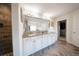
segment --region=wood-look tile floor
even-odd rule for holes
[[[72,45],[68,43],[64,40],[58,40],[56,43],[46,48],[44,48],[44,49],[37,52],[31,55],[32,56],[79,56],[79,48]]]

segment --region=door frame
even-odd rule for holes
[[[58,22],[65,20],[66,20],[66,33],[65,34],[66,36],[65,37],[67,42],[67,19],[65,19],[57,21],[57,26],[58,38],[59,40],[60,34],[60,23]]]

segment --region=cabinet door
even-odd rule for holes
[[[32,54],[33,48],[33,43],[31,39],[25,39],[24,42],[24,55],[28,55]]]
[[[42,39],[43,48],[46,47],[47,47],[48,43],[48,35],[43,35],[43,41]]]
[[[48,37],[48,44],[50,45],[55,43],[56,41],[55,34],[49,34]]]
[[[52,43],[53,37],[50,33],[48,36],[48,45],[51,45]]]
[[[73,28],[72,35],[73,41],[72,39],[73,44],[77,46],[78,48],[79,46],[79,13],[76,13],[73,17]]]
[[[55,40],[54,36],[56,36],[54,34],[50,34],[51,42],[51,44],[53,44]]]
[[[35,37],[31,37],[32,43],[32,48],[33,46],[32,53],[35,53],[36,49],[35,50],[36,45],[35,47],[36,39],[35,41],[36,38]]]
[[[34,50],[37,51],[41,49],[41,38],[42,40],[41,36],[38,36],[34,38],[35,42],[34,43]]]

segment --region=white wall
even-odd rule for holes
[[[72,29],[71,31],[72,25],[71,26],[72,20],[72,18],[70,14],[69,14],[62,16],[55,19],[55,24],[54,22],[56,33],[58,34],[58,21],[65,20],[67,21],[66,27],[67,25],[66,32],[67,30],[66,36],[67,42],[69,38],[70,40],[71,38],[71,34],[70,36]],[[57,36],[58,36],[59,35],[57,35]],[[69,40],[69,42],[70,42],[70,41]]]
[[[12,35],[13,49],[13,55],[17,56],[22,55],[22,39],[23,29],[23,25],[21,21],[21,15],[20,8],[19,4],[13,4],[11,5],[12,9]]]
[[[54,27],[58,37],[58,27],[57,22],[63,20],[65,20],[66,18],[67,22],[66,26],[67,26],[66,30],[67,30],[66,34],[66,38],[67,42],[68,42],[77,46],[78,46],[79,47],[78,43],[77,45],[76,45],[77,44],[72,41],[74,41],[73,36],[73,19],[74,21],[78,21],[79,20],[75,20],[77,19],[73,17],[77,15],[79,18],[79,10],[77,10],[73,12],[59,17],[55,18],[53,22],[54,22]],[[78,33],[78,35],[79,35],[79,34]],[[79,40],[78,41],[79,43]]]
[[[73,25],[72,30],[72,35],[73,41],[71,42],[73,42],[75,46],[79,47],[79,9],[77,12],[76,10],[73,14],[73,16],[72,27]]]

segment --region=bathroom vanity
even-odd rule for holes
[[[23,38],[23,55],[25,56],[30,55],[44,48],[48,47],[48,46],[53,44],[57,41],[56,34],[57,33],[52,32],[54,33],[48,33],[36,35],[33,36],[31,35],[27,37],[26,35],[26,38]]]
[[[56,33],[54,32],[48,31],[50,26],[49,23],[49,21],[47,20],[42,19],[33,17],[26,16],[23,24],[24,24],[24,28],[23,39],[23,45],[22,43],[23,47],[23,55],[26,56],[30,55],[40,50],[49,46],[53,44],[57,41]]]

